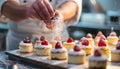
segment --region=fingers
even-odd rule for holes
[[[49,2],[44,0],[44,3],[47,8],[48,12],[49,10],[50,16],[54,16],[54,10],[52,6],[51,6]]]
[[[39,12],[41,17],[42,15],[43,20],[47,20],[51,17],[49,12],[47,8],[44,3],[45,2],[37,2],[37,3],[39,7]]]
[[[36,0],[36,2],[34,2],[32,6],[30,7],[32,7],[31,12],[33,15],[39,19],[46,20],[51,20],[49,19],[55,15],[54,13],[54,9],[53,9],[51,4],[50,4],[48,0]]]

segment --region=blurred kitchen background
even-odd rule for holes
[[[120,0],[83,0],[82,13],[83,14],[79,17],[81,17],[78,23],[69,27],[68,26],[68,30],[71,38],[72,36],[74,39],[78,39],[78,40],[82,37],[86,35],[87,33],[91,33],[93,36],[94,37],[95,37],[98,31],[102,31],[105,36],[110,35],[108,34],[112,31],[115,31],[119,37],[120,33],[120,3],[119,5],[120,1]],[[0,49],[3,48],[1,49],[5,49],[5,42],[6,34],[8,30],[8,26],[7,23],[8,19],[6,19],[3,17],[1,18],[0,19]]]

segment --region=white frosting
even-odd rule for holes
[[[82,48],[91,48],[91,45],[87,46],[83,45],[79,46]]]
[[[99,57],[92,55],[91,56],[90,55],[88,59],[92,61],[103,61],[107,60],[107,57],[102,55],[102,56]]]
[[[112,50],[111,51],[111,52],[120,53],[120,50],[114,50],[116,49]]]
[[[52,48],[52,45],[51,44],[47,45],[43,45],[39,44],[40,45],[35,46],[35,48]]]
[[[54,48],[52,48],[51,52],[62,52],[67,51],[67,49],[63,47],[63,48],[58,49]]]
[[[68,54],[71,55],[84,55],[85,53],[85,51],[83,50],[81,50],[77,52],[73,50],[70,50]]]
[[[99,46],[96,48],[100,49],[104,49],[108,47],[106,46]]]
[[[109,36],[106,38],[119,38],[116,36]]]
[[[21,46],[31,46],[33,44],[31,43],[25,43],[22,41],[18,44]]]
[[[75,42],[73,42],[67,43],[69,42],[64,42],[64,44],[75,44]]]

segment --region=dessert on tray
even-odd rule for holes
[[[94,54],[90,56],[89,55],[88,61],[89,69],[106,69],[107,67],[107,60],[106,56],[102,55],[99,50],[95,49]]]
[[[106,39],[106,38],[100,30],[97,34],[97,36],[95,38],[95,45],[97,45],[100,39],[101,38]]]
[[[116,33],[115,32],[111,32],[109,36],[107,38],[109,47],[110,46],[115,47],[118,41],[118,38]]]
[[[54,60],[67,60],[68,56],[68,53],[66,48],[64,48],[60,42],[57,42],[55,46],[55,48],[52,48],[51,53],[51,59]]]
[[[110,56],[110,50],[105,40],[101,38],[98,43],[97,47],[103,55],[105,55],[108,59]]]
[[[28,53],[33,52],[33,45],[31,41],[27,36],[26,38],[19,43],[19,51],[24,53]]]
[[[64,42],[63,45],[68,51],[74,48],[75,44],[75,41],[74,43],[72,38],[68,38],[67,42]]]
[[[68,53],[68,63],[73,64],[84,64],[85,62],[85,56],[86,58],[85,51],[83,50],[81,50],[79,46],[75,45],[72,51],[71,49]]]
[[[92,34],[88,33],[86,36],[87,40],[88,38],[89,43],[93,48],[94,45],[94,40],[92,36]]]
[[[80,46],[85,52],[87,56],[92,54],[92,47],[89,43],[88,39],[84,37],[81,39],[81,46]]]
[[[35,45],[35,49],[36,55],[43,56],[50,56],[51,52],[51,48],[52,48],[51,44],[49,44],[47,40],[44,40],[41,42],[42,43],[36,46]]]
[[[111,51],[111,61],[114,62],[120,62],[120,42],[118,42],[116,46],[116,49],[112,50]]]

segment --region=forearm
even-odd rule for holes
[[[75,16],[77,12],[77,8],[78,10],[77,5],[76,3],[72,1],[67,1],[69,2],[66,2],[58,8],[58,11],[63,15],[64,19],[64,21],[69,19]]]
[[[23,20],[18,18],[24,18],[22,19],[27,18],[26,15],[27,11],[26,10],[27,7],[24,6],[24,9],[23,6],[20,5],[16,2],[12,0],[9,0],[5,3],[4,4],[2,10],[2,14],[8,18],[12,20],[18,21]],[[23,11],[24,11],[24,12],[23,13]],[[26,12],[26,13],[25,14],[25,12]]]

